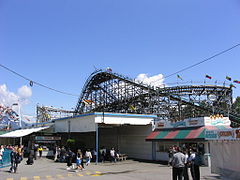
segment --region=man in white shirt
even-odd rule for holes
[[[199,165],[196,161],[196,159],[200,156],[197,154],[197,150],[196,148],[192,148],[190,158],[189,156],[189,161],[191,164],[190,169],[193,180],[200,180],[200,170]]]
[[[2,144],[0,147],[0,166],[3,166],[3,160],[2,162],[3,157],[4,147]]]
[[[114,149],[113,147],[110,151],[111,161],[112,162],[116,162],[116,154]]]

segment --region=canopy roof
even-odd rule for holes
[[[230,127],[228,126],[205,126],[201,127],[195,128],[175,129],[171,129],[165,130],[167,129],[153,131],[146,139],[147,141],[158,140],[174,140],[193,139],[205,139],[205,130],[220,129],[225,129]]]
[[[13,138],[22,137],[30,134],[36,132],[49,128],[49,126],[45,126],[47,127],[41,127],[26,129],[21,129],[13,131],[0,135],[0,138]]]

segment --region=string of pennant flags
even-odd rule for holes
[[[232,81],[232,78],[230,76],[226,76],[225,79],[229,81],[234,82],[230,84],[230,88],[231,87],[237,88],[236,87],[233,83],[240,84],[240,81],[235,79],[235,80]],[[210,79],[213,79],[213,77],[207,74],[206,73],[205,78],[212,80]],[[178,74],[177,73],[177,78],[183,81],[183,78]]]
[[[232,81],[232,78],[230,76],[226,76],[225,79],[231,82],[234,82],[232,83],[230,83],[230,87],[233,88],[233,87],[236,88],[236,87],[233,83],[240,84],[240,81],[235,79],[235,80]],[[87,106],[94,104],[96,103],[92,100],[88,99],[83,99],[82,102],[83,103]],[[136,111],[136,107],[135,107],[132,105],[129,106],[129,107],[132,111]],[[213,77],[207,74],[206,73],[205,78],[212,80],[210,79],[213,79]],[[183,78],[178,74],[177,73],[177,78],[183,81]],[[225,84],[225,81],[224,82]]]

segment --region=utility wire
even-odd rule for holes
[[[178,71],[168,75],[164,77],[165,79],[178,74],[179,73],[180,73],[196,66],[212,59],[225,53],[239,46],[240,46],[240,43],[239,43],[235,45],[216,54],[201,61],[199,61],[199,62],[184,68]]]
[[[79,97],[79,95],[74,94],[58,90],[45,85],[38,82],[32,80],[20,74],[13,70],[12,70],[9,68],[1,64],[0,65],[1,67],[9,71],[22,78],[28,81],[40,86],[56,92],[67,95]]]
[[[165,79],[182,72],[194,67],[205,62],[210,60],[227,52],[239,46],[240,46],[240,42],[239,44],[237,44],[231,47],[216,54],[199,62],[182,69],[178,71],[168,75],[164,77]],[[67,95],[79,97],[79,95],[74,94],[58,90],[45,85],[38,82],[32,80],[20,74],[1,64],[0,65],[1,67],[13,73],[30,82],[31,84],[31,82],[40,86],[56,92]]]

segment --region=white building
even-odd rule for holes
[[[58,119],[55,120],[55,132],[64,134],[66,139],[70,137],[79,140],[79,146],[83,146],[86,148],[93,148],[98,149],[104,145],[108,150],[113,147],[119,150],[120,153],[127,154],[128,157],[141,159],[145,159],[152,160],[152,143],[144,141],[145,139],[152,131],[152,123],[154,118],[156,118],[156,115],[132,114],[108,113],[106,112],[102,113],[96,112],[95,113],[79,115],[77,116]]]

